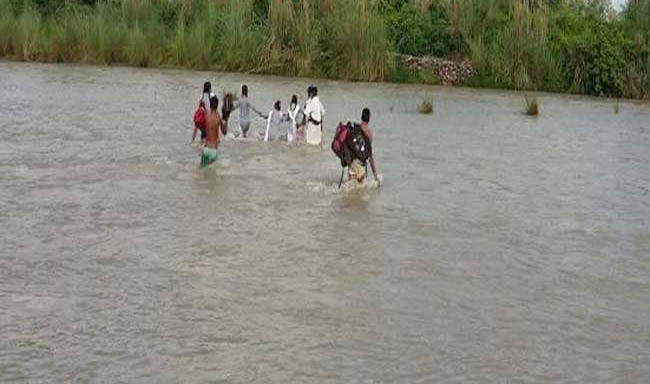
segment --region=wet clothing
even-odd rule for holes
[[[325,113],[325,110],[317,95],[307,101],[304,112],[307,120],[305,133],[305,137],[307,144],[316,145],[320,145],[322,138],[322,120]]]
[[[366,172],[366,164],[362,163],[359,159],[354,159],[350,165],[349,164],[348,171],[349,177],[352,179],[361,180],[365,178]]]
[[[289,118],[291,122],[287,130],[287,142],[293,142],[297,137],[297,127],[298,121],[297,121],[300,110],[299,105],[295,104],[296,105],[291,105],[287,113]]]
[[[274,140],[277,136],[276,135],[282,122],[286,121],[287,119],[286,115],[281,112],[277,110],[273,109],[269,113],[267,120],[267,126],[265,134],[264,141]]]
[[[242,95],[237,104],[233,109],[234,110],[239,108],[239,120],[241,131],[241,133],[244,137],[248,135],[249,130],[251,121],[250,112],[251,108],[255,112],[259,114],[261,113],[258,111],[251,105],[247,96]]]
[[[247,96],[242,95],[237,105],[232,110],[239,108],[240,123],[251,122],[250,113],[251,108],[255,112],[259,114],[259,112],[251,105]]]
[[[248,134],[250,127],[251,124],[250,121],[245,122],[241,122],[240,120],[240,123],[241,135],[245,137],[249,135]]]
[[[212,148],[204,147],[202,151],[201,158],[200,168],[202,168],[206,167],[210,164],[217,160],[218,156],[218,151],[216,148]]]
[[[204,106],[206,115],[208,114],[211,109],[210,108],[210,94],[208,93],[203,93],[201,98],[200,101]]]

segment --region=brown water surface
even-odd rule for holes
[[[189,145],[192,115],[203,80],[210,79],[219,91],[249,84],[253,105],[268,111],[277,98],[286,103],[294,92],[302,98],[311,80],[200,72],[0,63],[0,383],[179,383],[299,383],[642,383],[650,378],[650,108],[622,101],[617,115],[611,101],[568,96],[540,95],[541,115],[535,119],[523,115],[523,95],[510,92],[319,81],[320,96],[327,110],[325,132],[328,144],[337,121],[358,119],[362,106],[371,107],[377,160],[385,182],[381,190],[336,191],[340,168],[330,150],[235,140],[224,141],[220,163],[200,172],[196,151]],[[416,102],[427,93],[434,97],[434,115],[415,114]],[[265,122],[256,119],[254,129],[262,131]]]

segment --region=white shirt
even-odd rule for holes
[[[293,109],[290,107],[287,112],[288,112],[288,115],[292,122],[294,126],[297,125],[297,120],[296,122],[297,116],[300,110],[300,106],[297,104],[293,106]]]
[[[300,106],[298,104],[294,105],[290,106],[287,112],[288,116],[291,121],[291,125],[288,129],[287,136],[287,140],[288,142],[292,142],[295,138],[296,134],[297,120],[298,115],[300,111]]]
[[[310,117],[320,123],[322,123],[322,118],[325,114],[325,110],[323,106],[320,101],[318,96],[315,96],[307,101],[305,108],[305,115],[308,122]]]
[[[277,126],[279,126],[282,122],[286,120],[283,113],[274,109],[269,112],[267,120],[267,126],[265,134],[264,141],[268,141],[274,137],[271,133],[271,126],[275,130]]]
[[[205,108],[206,112],[206,114],[211,110],[210,107],[210,94],[206,93],[203,93],[201,100]]]

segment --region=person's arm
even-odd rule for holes
[[[199,128],[195,125],[193,130],[192,139],[192,143],[194,143],[195,139],[198,129]]]
[[[250,109],[257,113],[260,117],[265,118],[266,116],[252,105],[250,102],[250,100],[248,100],[248,105]]]
[[[374,155],[371,155],[369,159],[370,164],[373,172],[374,179],[377,183],[378,186],[382,185],[378,176],[378,173],[374,157]]]
[[[215,148],[218,149],[220,145],[221,139],[221,131],[223,123],[224,122],[220,121],[217,127],[216,145]]]
[[[265,142],[268,142],[269,138],[269,133],[272,117],[272,112],[270,112],[267,119],[267,126],[264,139]]]
[[[312,120],[311,118],[312,108],[312,104],[311,102],[307,102],[304,108],[304,111],[303,111],[305,119],[305,122],[308,122]]]

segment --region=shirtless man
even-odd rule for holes
[[[370,146],[370,155],[368,159],[372,170],[375,181],[379,187],[381,183],[381,179],[379,176],[372,150],[373,134],[369,127],[370,111],[368,108],[363,108],[360,127]],[[366,164],[358,159],[354,158],[348,169],[348,175],[350,180],[356,180],[359,184],[364,181],[366,174]]]
[[[210,110],[206,117],[206,128],[207,134],[206,143],[202,151],[200,168],[206,167],[218,159],[218,149],[220,142],[220,132],[223,127],[223,122],[218,112],[218,98],[213,94],[210,99]]]

